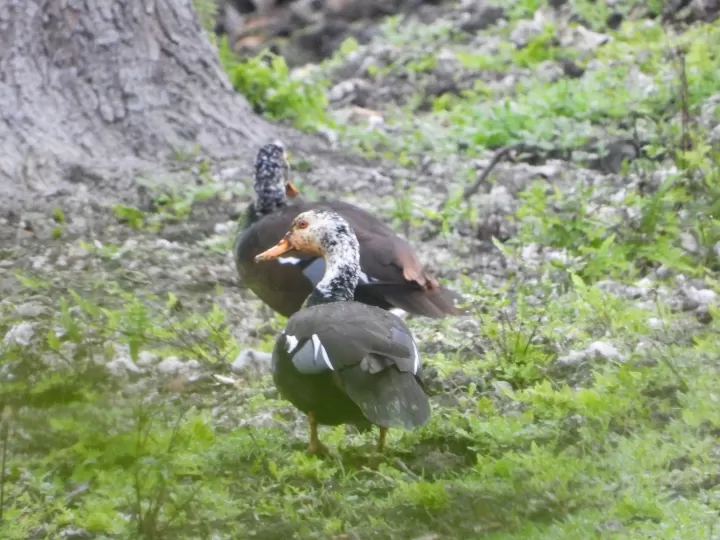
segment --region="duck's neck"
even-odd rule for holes
[[[266,186],[261,189],[257,189],[255,199],[253,203],[254,220],[258,220],[267,215],[286,207],[288,203],[284,189],[274,186]]]
[[[351,237],[337,239],[335,244],[327,251],[325,257],[326,269],[322,279],[313,290],[305,303],[306,307],[314,305],[353,300],[355,291],[359,278],[360,271],[359,252],[357,240],[353,234]]]

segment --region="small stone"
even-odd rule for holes
[[[154,364],[158,358],[157,354],[147,351],[140,351],[138,355],[138,359],[137,364],[141,366],[148,366]]]
[[[544,22],[540,19],[536,19],[530,20],[519,20],[509,37],[509,40],[518,48],[523,48],[528,45],[528,43],[541,34],[544,30]]]
[[[65,540],[90,540],[94,536],[86,530],[78,527],[70,526],[65,528],[59,532],[59,537]]]
[[[543,62],[542,62],[536,67],[535,71],[537,78],[541,81],[548,83],[552,83],[557,81],[563,77],[565,73],[562,67],[553,61],[548,60]]]
[[[664,324],[662,320],[658,318],[653,317],[648,319],[648,325],[651,329],[656,330],[663,328]]]
[[[567,355],[557,358],[556,363],[561,366],[566,367],[576,367],[586,360],[587,356],[584,351],[577,351],[571,350]]]
[[[609,35],[591,31],[582,26],[576,26],[574,27],[566,27],[560,31],[558,36],[559,42],[562,47],[576,48],[586,52],[592,52],[612,39]]]
[[[106,366],[107,368],[113,375],[120,376],[128,372],[138,374],[143,373],[143,370],[138,367],[130,358],[124,355],[121,355],[108,362]]]
[[[163,360],[158,364],[156,368],[158,372],[165,374],[171,374],[178,373],[184,370],[185,366],[183,362],[176,356],[169,356]]]
[[[464,32],[473,33],[483,30],[495,24],[505,16],[505,10],[502,6],[490,5],[484,5],[474,13],[468,13],[458,27]]]
[[[177,251],[183,248],[178,244],[162,238],[158,238],[155,244],[156,248],[163,249],[171,250],[172,251]]]
[[[493,213],[508,213],[512,212],[514,204],[514,199],[508,190],[506,186],[500,185],[494,185],[489,194],[490,205]]]
[[[619,28],[622,23],[624,18],[622,13],[618,12],[613,12],[608,16],[606,20],[606,24],[610,29],[615,30]]]
[[[697,240],[692,234],[688,233],[680,233],[680,239],[681,247],[686,251],[694,254],[698,253],[699,249],[699,245]]]
[[[706,306],[710,303],[715,301],[717,297],[717,293],[710,289],[697,289],[694,287],[690,286],[685,289],[685,296],[693,302],[700,306],[702,305]]]
[[[500,398],[505,398],[514,396],[514,391],[510,382],[499,380],[492,381],[492,385],[495,395]]]
[[[265,372],[269,372],[271,368],[272,355],[269,353],[247,349],[238,354],[237,358],[235,360],[231,365],[231,371],[238,374],[245,373],[249,371]]]
[[[237,222],[231,221],[220,223],[216,223],[214,227],[214,233],[221,235],[229,234],[235,226]]]
[[[618,350],[612,345],[608,343],[600,341],[597,341],[590,344],[586,350],[587,355],[597,359],[614,360],[621,360],[621,356]]]
[[[15,311],[16,315],[21,318],[34,318],[39,316],[45,313],[46,309],[43,305],[38,303],[29,302],[16,306]]]
[[[241,169],[238,167],[229,168],[223,169],[217,173],[213,178],[217,181],[229,181],[234,180],[239,178],[241,174]]]
[[[19,345],[25,347],[29,345],[34,335],[34,324],[24,321],[12,326],[8,331],[4,337],[3,343],[7,346],[10,345]]]
[[[694,312],[696,319],[702,324],[710,324],[713,320],[712,314],[708,308],[708,305],[700,305]]]

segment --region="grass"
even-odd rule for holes
[[[307,456],[305,420],[275,393],[269,375],[242,377],[236,385],[219,383],[212,374],[228,376],[229,365],[247,346],[269,352],[283,323],[279,316],[255,325],[256,304],[239,294],[179,273],[186,256],[206,264],[225,256],[227,245],[166,253],[155,248],[158,235],[172,225],[191,228],[207,199],[228,197],[210,178],[209,165],[178,156],[203,182],[178,191],[152,185],[153,211],[118,205],[108,211],[111,224],[96,232],[103,241],[72,237],[63,208],[51,216],[62,232],[37,249],[65,256],[82,251],[81,265],[33,264],[16,247],[0,253],[5,296],[0,305],[0,537],[11,539],[79,537],[96,538],[514,538],[717,538],[720,507],[720,370],[720,309],[712,302],[705,311],[683,304],[680,283],[720,293],[718,246],[720,239],[720,154],[695,116],[709,96],[717,94],[717,23],[698,26],[672,36],[648,21],[627,22],[595,56],[601,67],[574,81],[539,82],[532,73],[540,63],[574,54],[541,44],[523,52],[505,49],[496,57],[476,57],[442,24],[406,27],[391,19],[389,41],[399,47],[438,42],[454,49],[467,69],[506,71],[519,67],[528,75],[509,88],[484,88],[437,99],[434,110],[419,114],[411,101],[384,110],[396,134],[343,127],[342,143],[390,157],[411,169],[423,151],[438,161],[468,140],[467,155],[518,142],[573,151],[602,130],[622,132],[631,113],[650,127],[643,157],[599,182],[572,169],[564,181],[531,181],[519,194],[517,206],[504,217],[515,231],[507,241],[487,242],[506,270],[498,286],[488,287],[472,273],[454,284],[472,297],[476,312],[470,325],[453,321],[410,320],[424,356],[434,413],[429,424],[413,432],[391,431],[386,455],[373,455],[374,435],[324,427],[321,436],[333,452],[325,460]],[[318,85],[301,91],[279,60],[255,61],[229,68],[234,81],[265,114],[311,129],[327,120]],[[475,175],[459,170],[445,202],[429,201],[419,209],[410,196],[397,198],[387,218],[442,233],[479,226],[482,210],[456,196]],[[422,76],[436,67],[432,57],[412,49],[404,66]],[[634,66],[653,79],[657,91],[648,95],[624,83]],[[538,2],[510,2],[510,28],[486,30],[507,33],[520,17],[530,17]],[[600,31],[607,15],[600,3],[577,2]],[[157,365],[185,362],[185,370],[163,373]],[[696,250],[682,248],[688,233],[695,239]],[[396,66],[374,76],[392,77]],[[359,48],[349,43],[339,56]]]

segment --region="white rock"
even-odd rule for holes
[[[567,355],[557,358],[556,363],[562,366],[569,367],[573,367],[577,366],[581,363],[586,360],[587,354],[583,351],[579,351],[571,350]]]
[[[582,26],[570,27],[568,26],[561,29],[558,33],[558,39],[562,47],[572,47],[587,52],[591,52],[613,39],[608,35],[591,31]]]
[[[4,337],[3,343],[6,345],[13,345],[28,346],[30,343],[34,335],[34,324],[26,321],[23,321],[12,326],[8,331]]]
[[[115,358],[106,364],[107,369],[114,375],[120,376],[127,372],[139,374],[144,371],[136,365],[130,358],[124,355],[122,355]]]
[[[228,221],[221,223],[215,223],[214,230],[215,234],[228,234],[237,223],[233,221]]]
[[[717,259],[720,259],[720,242],[718,242],[714,245],[713,250],[713,251]]]
[[[544,21],[537,19],[529,20],[526,19],[518,21],[515,27],[512,31],[508,39],[519,48],[525,47],[533,39],[539,36],[544,30]]]
[[[233,180],[239,177],[241,173],[241,169],[238,167],[233,167],[224,169],[223,169],[217,173],[214,177],[215,181],[226,181]]]
[[[46,309],[43,305],[38,303],[29,302],[16,306],[15,311],[16,315],[21,318],[32,318],[37,317],[45,313]]]
[[[680,239],[681,247],[686,251],[693,253],[698,253],[699,249],[699,245],[696,239],[693,234],[687,233],[680,233]]]
[[[137,364],[141,366],[148,366],[153,364],[157,362],[158,358],[157,354],[147,351],[140,351],[138,355],[138,359]]]
[[[648,325],[651,329],[656,330],[663,328],[664,324],[662,320],[658,318],[653,317],[648,319]]]
[[[253,370],[260,372],[268,372],[271,368],[272,354],[248,349],[239,353],[236,359],[231,365],[231,371],[238,374]]]
[[[502,398],[511,397],[515,394],[511,384],[509,382],[500,380],[496,380],[491,382],[496,396]]]
[[[160,249],[165,249],[175,251],[180,250],[183,248],[178,244],[162,238],[158,238],[156,241],[155,246]]]
[[[697,289],[689,285],[684,291],[686,296],[692,301],[702,306],[706,306],[710,303],[715,301],[717,297],[717,293],[710,289]]]
[[[618,350],[612,345],[608,343],[600,341],[596,341],[589,345],[586,350],[587,355],[598,359],[615,360],[621,360],[622,358]]]
[[[186,369],[185,365],[178,357],[174,356],[169,356],[163,360],[158,364],[156,368],[158,372],[166,374],[171,374],[178,373]]]

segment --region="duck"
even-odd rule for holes
[[[468,313],[457,305],[464,300],[459,294],[441,284],[438,279],[424,268],[410,244],[372,214],[354,205],[338,200],[306,201],[289,178],[290,164],[282,141],[275,141],[262,146],[256,157],[254,179],[254,200],[248,207],[244,221],[233,247],[236,270],[241,281],[265,304],[286,318],[298,311],[325,274],[325,262],[322,256],[296,252],[288,253],[262,266],[254,264],[255,256],[276,244],[283,236],[297,215],[305,211],[323,208],[333,210],[349,223],[357,237],[360,247],[360,273],[354,296],[355,301],[385,309],[438,319]]]
[[[274,261],[290,252],[299,252],[320,257],[325,261],[324,273],[304,302],[301,309],[288,318],[285,328],[277,337],[272,354],[272,377],[279,394],[307,416],[309,425],[308,453],[323,454],[327,452],[318,435],[318,425],[353,424],[363,433],[377,425],[380,431],[377,446],[378,453],[384,451],[389,428],[401,426],[409,430],[427,423],[431,415],[431,407],[421,379],[421,358],[410,329],[400,317],[390,311],[355,301],[355,289],[362,272],[359,240],[348,222],[339,214],[329,209],[316,208],[301,213],[294,218],[287,233],[275,245],[254,257],[255,263]]]

